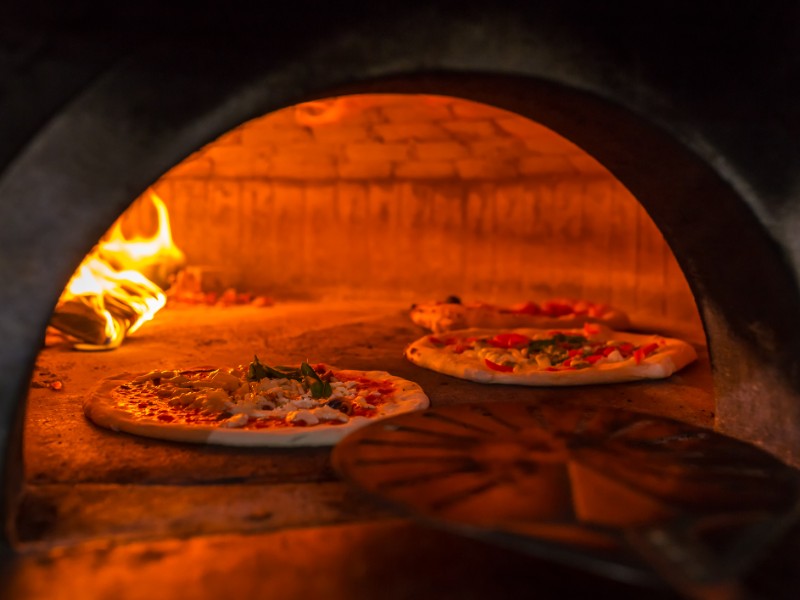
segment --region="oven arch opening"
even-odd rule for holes
[[[620,182],[584,151],[546,127],[507,111],[454,97],[417,94],[362,94],[326,98],[291,106],[244,123],[200,149],[159,178],[151,187],[168,207],[176,243],[188,253],[188,261],[225,275],[222,285],[287,299],[379,298],[408,304],[458,294],[484,301],[516,302],[527,297],[573,297],[620,306],[633,316],[640,328],[681,329],[702,341],[703,336],[694,301],[676,261],[651,219]],[[150,209],[149,190],[122,220],[130,229],[156,230],[156,212]]]
[[[791,310],[797,300],[790,271],[768,235],[759,227],[748,207],[708,164],[675,140],[673,136],[624,109],[556,82],[533,78],[458,74],[414,75],[381,79],[366,83],[330,85],[323,94],[308,82],[301,99],[296,92],[279,95],[263,84],[240,93],[240,102],[220,103],[215,112],[177,117],[170,132],[151,131],[151,115],[129,110],[130,99],[112,88],[126,77],[119,73],[99,83],[53,123],[5,176],[2,195],[22,197],[44,212],[51,205],[66,206],[58,214],[76,227],[54,227],[47,251],[18,257],[21,266],[52,256],[45,271],[57,277],[45,282],[40,279],[22,282],[19,291],[38,297],[31,316],[17,308],[23,320],[35,325],[33,332],[17,334],[24,351],[21,356],[8,357],[8,367],[30,375],[36,346],[59,288],[88,247],[139,191],[155,179],[163,168],[198,146],[194,142],[208,139],[257,112],[290,105],[302,99],[311,101],[341,94],[374,91],[437,94],[467,98],[514,111],[557,130],[591,152],[637,196],[664,233],[689,279],[701,310],[714,360],[719,430],[753,441],[765,443],[770,450],[790,461],[797,460],[791,419],[796,383],[791,378],[791,357],[780,353],[774,365],[763,360],[771,348],[790,348],[789,339],[798,326]],[[766,416],[753,418],[753,391],[772,378],[775,387]],[[119,114],[140,137],[127,147],[125,161],[112,157],[114,147],[123,147],[130,130],[114,130]],[[47,157],[61,154],[78,139],[86,140],[77,147],[78,160],[54,166]],[[733,273],[719,267],[746,255],[744,272]],[[17,377],[10,396],[22,402],[24,382]],[[755,295],[768,298],[774,311],[752,301]],[[47,181],[40,178],[43,165],[55,176]],[[181,135],[163,145],[156,144],[176,131]],[[143,103],[156,113],[160,108],[148,97]],[[91,155],[91,169],[79,159]],[[737,231],[738,240],[731,240],[728,231]],[[87,180],[88,171],[95,171],[96,179]],[[140,165],[129,173],[131,163]],[[770,437],[761,436],[766,427]]]
[[[571,143],[542,126],[507,111],[453,97],[373,94],[326,98],[276,111],[233,129],[177,165],[151,186],[169,205],[174,239],[192,264],[198,262],[221,272],[227,264],[254,258],[228,280],[240,290],[274,294],[277,310],[300,298],[315,304],[305,312],[315,331],[321,312],[342,311],[334,301],[367,294],[368,283],[375,298],[411,292],[392,306],[396,319],[383,318],[373,330],[358,320],[349,344],[384,351],[376,336],[399,328],[408,341],[419,335],[406,320],[409,302],[454,291],[484,298],[573,295],[624,305],[644,330],[651,321],[691,334],[703,348],[703,335],[694,300],[668,247],[640,205],[609,173]],[[44,483],[57,472],[59,480],[116,485],[137,482],[161,487],[159,504],[147,499],[139,488],[125,493],[166,521],[180,505],[163,489],[171,483],[214,484],[220,477],[219,464],[211,464],[193,448],[178,449],[96,429],[77,415],[80,426],[90,430],[92,453],[62,447],[61,457],[41,459],[49,437],[29,428],[27,466],[37,488],[23,503],[16,532],[23,545],[60,535],[64,543],[91,519],[77,510],[57,528],[40,514],[49,501]],[[207,306],[201,319],[170,306],[114,353],[76,356],[74,360],[91,366],[70,370],[70,386],[94,387],[85,375],[186,365],[192,344],[210,364],[230,364],[222,338],[242,336],[252,342],[231,343],[240,361],[255,347],[258,337],[247,337],[247,324],[265,327],[271,308],[237,318],[233,310]],[[390,238],[389,256],[359,259],[359,251],[321,262],[338,251],[334,243],[322,244],[305,265],[285,265],[299,249],[329,239],[318,228],[352,226],[343,239],[349,240],[377,214],[387,229],[378,231],[377,239]],[[407,252],[412,238],[442,236],[424,247],[430,262],[440,252],[458,244],[457,256],[467,253],[468,264],[455,266],[459,276],[446,279],[448,269],[434,264],[428,272],[403,261],[392,263],[392,254]],[[712,405],[707,356],[703,357],[701,377],[682,378],[687,393],[680,395],[685,420],[710,426]],[[349,154],[346,147],[365,142],[347,129],[376,117],[383,130],[408,132],[437,130],[433,140],[420,133],[387,146],[385,161],[374,160],[382,145],[373,140],[366,153],[361,145]],[[350,278],[344,294],[317,274],[296,284],[298,277],[309,273],[309,264],[357,271],[360,264],[370,276],[389,264],[391,279],[362,282]],[[535,241],[540,252],[556,255],[557,268],[526,274],[522,260],[512,270],[500,267]],[[352,351],[341,364],[355,368],[400,369],[402,345],[396,345],[388,363],[386,355]],[[342,155],[368,155],[370,172],[340,181],[324,169]],[[305,137],[326,109],[352,112],[334,124],[322,123],[313,137],[341,140],[314,150]],[[138,233],[152,233],[155,216],[146,202],[123,214]],[[657,405],[667,396],[648,398],[641,385],[634,407],[657,414],[675,414],[674,409]],[[290,478],[321,478],[320,455],[309,456]],[[299,226],[307,240],[264,250],[276,233],[296,231]],[[48,392],[37,390],[28,405],[30,423],[41,422]],[[127,523],[117,523],[111,510],[102,520],[106,535],[135,536]],[[597,405],[625,407],[636,391],[622,398],[610,387],[599,393]],[[181,517],[183,530],[208,531],[210,525],[189,508]],[[658,297],[651,282],[637,293],[636,279],[656,271],[657,287],[670,287],[671,297]],[[484,158],[488,147],[498,152],[475,177],[475,157],[465,153],[475,147]],[[429,376],[436,403],[454,402],[454,394]],[[345,347],[326,340],[312,357],[327,360]],[[312,335],[274,352],[288,353],[311,348]],[[272,145],[281,135],[285,145],[262,157],[265,131]],[[602,245],[615,255],[607,265],[590,251]],[[446,129],[441,121],[459,133],[472,132],[466,139],[445,135],[432,125]],[[536,392],[539,398],[567,398],[567,390]],[[116,496],[125,507],[121,492],[111,490],[102,503],[107,507]],[[247,277],[267,256],[266,274]],[[327,339],[338,334],[330,322],[321,331]],[[422,169],[433,169],[435,177],[419,178]],[[346,167],[365,167],[356,160],[343,160]],[[440,217],[456,213],[456,227]],[[403,376],[419,377],[407,364]],[[92,489],[87,495],[99,503],[100,493]],[[257,472],[260,482],[273,483],[263,472]],[[440,176],[443,161],[454,169]],[[373,128],[364,126],[362,137],[370,138]],[[519,389],[514,397],[528,397],[529,390]],[[396,283],[409,269],[413,278]],[[527,219],[535,229],[518,229]],[[275,464],[288,457],[277,450]],[[266,231],[269,239],[259,241],[256,234]],[[315,224],[309,232],[302,229],[307,221]],[[426,209],[438,202],[439,214]],[[294,156],[289,165],[279,159]],[[518,173],[526,164],[532,172]],[[443,160],[430,162],[430,153]],[[258,213],[258,224],[248,222]],[[243,526],[240,518],[231,527]]]
[[[489,300],[569,295],[618,304],[629,311],[642,329],[670,333],[669,325],[703,345],[702,333],[693,298],[666,244],[639,204],[624,187],[588,155],[554,132],[513,113],[451,96],[371,94],[327,98],[282,109],[236,127],[167,172],[151,186],[169,205],[174,237],[191,264],[195,261],[224,272],[226,263],[255,259],[232,273],[229,283],[243,290],[275,295],[278,305],[297,298],[318,304],[365,295],[383,300],[404,291],[412,294],[399,300],[404,309],[413,301],[455,292]],[[152,345],[155,336],[173,344],[172,359],[194,343],[203,347],[202,356],[218,361],[220,329],[213,336],[197,337],[197,330],[218,319],[233,331],[232,315],[212,312],[201,316],[188,337],[175,333],[189,324],[186,314],[146,326],[119,355],[105,356],[89,370],[148,370],[164,345]],[[354,224],[343,239],[348,240],[376,214],[387,229],[378,231],[377,240],[395,237],[387,255],[361,258],[358,251],[335,257],[337,241],[319,232],[319,224],[306,231],[304,224],[329,221],[334,228]],[[414,264],[427,257],[415,253],[410,264],[404,255],[413,239],[437,235],[445,237],[424,249],[432,257],[459,243],[457,254],[468,258],[448,280],[448,264],[422,273]],[[367,144],[371,172],[362,178],[330,176],[330,159],[364,151]],[[389,262],[388,279],[363,282],[351,276],[343,292],[334,285],[342,278],[315,276],[315,265],[329,270],[340,262],[345,270],[373,276]],[[702,378],[695,397],[679,400],[692,407],[683,416],[710,425],[710,382]],[[504,272],[499,266],[533,244],[538,251],[556,255],[562,271],[523,261]],[[474,162],[461,163],[469,147],[482,151],[499,140],[505,151],[482,165],[482,176],[459,175],[458,168],[475,168]],[[370,119],[377,121],[380,131],[402,130],[407,138],[385,144],[352,138],[353,123],[363,124],[360,133],[366,139],[376,135]],[[655,270],[663,279],[656,287],[672,284],[669,299],[639,288],[637,282]],[[428,131],[435,126],[460,132],[490,132],[466,137],[407,135],[410,128]],[[308,239],[265,249],[277,233],[298,230]],[[133,462],[160,482],[155,465],[148,468],[148,457],[126,450],[124,462]],[[610,264],[593,263],[592,248],[612,242]],[[351,114],[330,125],[316,121],[326,109]],[[131,221],[154,221],[148,206],[124,214]],[[304,247],[319,247],[296,266],[283,264]],[[425,158],[430,154],[449,157],[452,174],[441,178],[442,163]],[[439,214],[458,216],[455,228],[426,207],[443,201]],[[353,367],[383,368],[356,352]],[[436,177],[412,178],[422,168],[436,169]],[[43,476],[49,467],[29,459],[29,467]],[[340,143],[308,142],[309,128],[315,140],[326,135]],[[670,414],[671,409],[645,403],[637,407]],[[248,277],[266,258],[265,274]],[[92,474],[92,458],[83,458],[82,469]],[[390,164],[390,176],[377,177],[373,174]],[[269,157],[263,157],[265,130],[269,138]],[[344,167],[362,166],[357,160],[343,160]],[[515,229],[528,219],[533,230]],[[197,466],[189,461],[180,478]],[[531,161],[533,173],[518,173]],[[235,349],[241,353],[252,350],[241,343]],[[663,314],[652,312],[653,298]],[[381,151],[387,154],[383,162],[374,159]],[[613,403],[609,394],[601,395],[602,402]],[[60,472],[66,477],[73,468],[65,466]],[[267,240],[259,240],[258,233],[267,231]],[[524,274],[526,265],[540,270]],[[520,136],[507,135],[506,130],[524,133]],[[281,135],[285,144],[273,149]],[[410,271],[411,279],[396,282]],[[638,296],[640,305],[625,298]],[[595,269],[604,285],[597,285]],[[376,243],[361,244],[362,251]],[[251,241],[240,249],[242,239]]]

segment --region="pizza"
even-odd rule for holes
[[[587,324],[583,328],[554,330],[526,328],[510,329],[485,329],[475,328],[453,331],[438,335],[426,335],[413,343],[405,350],[405,356],[414,364],[445,374],[482,383],[513,384],[533,386],[565,386],[625,382],[646,379],[666,378],[695,360],[697,355],[693,347],[685,341],[660,336],[615,331],[597,324]]]
[[[311,365],[305,361],[298,367],[269,367],[256,358],[249,365],[232,368],[203,367],[178,370],[156,370],[136,375],[124,374],[104,380],[87,398],[84,404],[84,414],[95,424],[117,431],[173,441],[238,446],[316,446],[333,445],[350,432],[370,422],[401,413],[429,407],[429,400],[419,385],[383,371],[343,370],[323,364]]]
[[[483,328],[517,328],[524,327],[549,329],[579,327],[586,323],[600,323],[615,329],[625,329],[629,327],[629,319],[623,311],[603,304],[583,300],[553,299],[538,303],[529,301],[510,306],[504,306],[480,302],[464,303],[456,296],[452,296],[442,302],[433,302],[412,305],[410,315],[413,322],[435,333],[476,327]]]

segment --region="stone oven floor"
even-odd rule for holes
[[[205,598],[269,592],[284,597],[385,598],[428,597],[502,597],[529,587],[531,578],[551,593],[604,586],[621,598],[629,591],[626,585],[573,573],[551,564],[422,527],[344,485],[330,468],[330,449],[240,449],[163,442],[100,429],[83,418],[81,400],[101,378],[116,374],[161,368],[247,363],[255,353],[265,362],[290,363],[308,359],[350,368],[386,370],[422,384],[434,406],[516,400],[550,402],[578,401],[587,406],[617,407],[675,419],[702,427],[713,427],[713,400],[707,351],[699,345],[700,360],[666,381],[562,389],[480,385],[417,368],[402,357],[404,346],[425,333],[408,320],[406,307],[393,303],[335,303],[290,303],[264,308],[168,308],[113,352],[80,353],[58,344],[44,348],[37,361],[27,407],[24,452],[26,486],[17,521],[19,555],[4,578],[6,589],[21,598],[50,597],[56,581],[62,597],[103,598],[139,598],[158,588],[166,595]],[[47,385],[55,379],[64,384],[58,392]]]

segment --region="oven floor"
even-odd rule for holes
[[[265,362],[290,363],[307,359],[349,368],[386,370],[422,384],[434,407],[469,402],[523,401],[577,401],[587,406],[611,406],[672,418],[703,427],[713,427],[713,395],[707,351],[698,345],[700,360],[668,380],[564,389],[482,385],[448,377],[412,365],[402,357],[404,347],[425,333],[408,320],[406,306],[379,302],[293,303],[269,307],[167,308],[114,352],[79,353],[57,343],[44,348],[38,359],[27,405],[24,452],[26,485],[17,520],[20,556],[8,580],[19,597],[37,597],[43,589],[37,581],[62,578],[66,587],[91,585],[94,594],[80,597],[105,597],[114,586],[140,586],[143,579],[186,591],[186,597],[214,598],[223,585],[240,585],[248,597],[264,587],[284,596],[320,596],[325,585],[335,585],[341,593],[325,597],[410,597],[414,588],[433,595],[438,586],[461,591],[461,597],[480,597],[500,579],[514,591],[522,575],[540,577],[552,589],[592,578],[570,576],[556,585],[552,568],[522,557],[422,529],[344,485],[331,469],[329,448],[245,449],[170,443],[104,430],[87,422],[80,407],[84,397],[103,377],[158,368],[245,364],[256,354]],[[176,566],[188,560],[197,566],[189,573]],[[55,379],[64,385],[57,392],[48,385]],[[134,563],[142,577],[131,575]],[[70,564],[79,576],[69,577]],[[264,579],[250,576],[265,570]],[[446,555],[445,569],[436,567]]]
[[[209,600],[223,598],[259,598],[349,600],[470,599],[511,598],[643,598],[675,598],[663,588],[646,588],[619,582],[536,559],[512,551],[425,528],[403,520],[388,520],[380,522],[293,530],[257,535],[231,534],[119,544],[111,542],[88,543],[39,555],[22,555],[9,568],[0,588],[3,597],[18,599],[78,598],[83,599],[123,599],[186,598]]]

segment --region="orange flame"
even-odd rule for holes
[[[185,258],[184,253],[173,244],[168,211],[164,203],[153,191],[148,197],[156,211],[158,224],[156,233],[150,238],[138,236],[128,240],[122,232],[122,219],[118,219],[110,228],[98,248],[101,257],[110,264],[125,269],[133,269],[145,274],[163,288],[167,288],[167,276],[163,271],[173,271],[176,265],[182,264]]]
[[[163,288],[167,287],[168,277],[184,263],[184,254],[173,243],[166,204],[152,191],[148,197],[157,212],[158,224],[156,233],[150,238],[139,236],[127,239],[122,231],[122,220],[118,219],[91,252],[85,258],[67,285],[59,300],[51,323],[54,327],[82,340],[74,347],[85,350],[113,349],[119,346],[127,334],[133,333],[154,316],[167,303]]]

